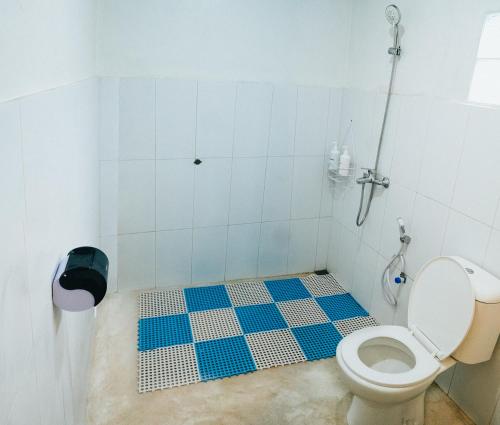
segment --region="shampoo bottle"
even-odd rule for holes
[[[343,152],[341,156],[340,155],[339,168],[339,175],[343,176],[347,176],[349,175],[349,171],[351,158],[349,154],[347,149],[347,145],[343,145]]]
[[[340,152],[338,148],[338,146],[336,142],[334,142],[333,146],[330,152],[329,164],[328,167],[329,171],[336,172],[338,171],[339,166]]]

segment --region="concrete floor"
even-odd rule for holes
[[[138,394],[136,376],[136,351],[137,291],[108,295],[99,307],[88,402],[88,425],[191,425],[278,425],[285,424],[342,425],[346,424],[345,416],[352,397],[340,378],[338,366],[335,358],[303,363],[259,371],[245,375],[142,394]],[[426,425],[470,425],[474,423],[434,384],[426,393]]]

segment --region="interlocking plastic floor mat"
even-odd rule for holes
[[[239,282],[191,288],[144,292],[139,295],[138,348],[138,389],[141,393],[246,373],[262,369],[335,356],[337,345],[344,336],[358,329],[376,325],[375,321],[330,274],[278,280]]]

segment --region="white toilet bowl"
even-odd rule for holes
[[[337,347],[337,360],[345,380],[354,396],[347,417],[348,425],[424,425],[424,396],[426,390],[438,375],[457,362],[451,355],[459,346],[468,345],[462,352],[467,353],[467,358],[457,357],[457,359],[471,363],[483,361],[491,356],[499,331],[498,317],[478,313],[475,304],[478,297],[474,289],[479,287],[481,291],[480,303],[488,301],[497,315],[500,311],[500,281],[467,261],[456,257],[438,257],[423,267],[414,282],[409,301],[409,327],[395,326],[376,326],[355,331],[343,339]],[[472,325],[471,334],[476,327],[485,334],[466,338]],[[490,332],[484,332],[485,326],[489,326]]]
[[[402,418],[412,418],[414,424],[423,423],[423,398],[425,391],[439,373],[454,364],[455,360],[448,360],[445,364],[441,364],[424,349],[405,327],[394,326],[380,326],[359,330],[342,341],[337,348],[337,359],[344,377],[351,391],[355,396],[348,417],[348,423],[352,425],[387,425],[393,423],[401,424]]]

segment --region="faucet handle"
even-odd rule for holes
[[[371,168],[367,168],[363,167],[360,169],[363,170],[363,175],[364,177],[368,177],[373,174],[375,170]]]

